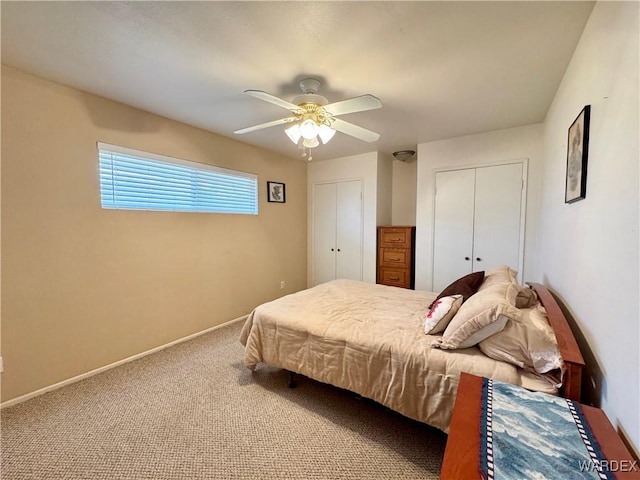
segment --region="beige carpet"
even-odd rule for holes
[[[288,373],[262,365],[252,374],[242,363],[242,347],[238,341],[241,321],[189,341],[2,411],[2,480],[89,479],[93,480],[138,479],[158,480],[193,479],[437,479],[447,436],[439,431],[408,419],[353,394],[298,376],[298,389],[287,389]]]

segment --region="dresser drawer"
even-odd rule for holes
[[[405,227],[401,228],[386,227],[379,230],[379,247],[394,247],[411,248],[412,244],[412,228]]]
[[[379,280],[378,282],[385,285],[394,286],[405,288],[411,288],[411,271],[408,269],[397,269],[391,268],[379,267]]]
[[[386,248],[380,248],[378,252],[379,256],[378,260],[381,267],[404,268],[409,269],[411,266],[411,250],[409,249],[384,247]]]

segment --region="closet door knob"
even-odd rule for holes
[[[465,257],[465,260],[468,261],[470,260],[470,257]]]
[[[334,250],[334,248],[331,248],[332,253]]]
[[[476,261],[482,261],[480,257],[476,257]]]
[[[337,251],[340,252],[341,251],[338,247]]]

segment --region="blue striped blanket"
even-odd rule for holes
[[[606,463],[583,415],[579,404],[570,400],[542,393],[528,391],[520,387],[484,378],[480,450],[481,474],[486,480],[499,479],[571,480],[576,479],[614,479],[612,473],[603,470],[600,466]]]

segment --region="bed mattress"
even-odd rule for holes
[[[460,350],[443,350],[430,347],[438,337],[424,334],[424,320],[437,293],[411,290],[348,280],[336,280],[280,298],[257,307],[248,317],[242,329],[240,341],[245,347],[245,365],[253,369],[262,363],[296,372],[316,380],[349,390],[376,401],[406,416],[448,432],[460,373],[465,372],[523,386],[528,389],[556,393],[555,388],[546,380],[507,363],[491,359],[474,347]]]

